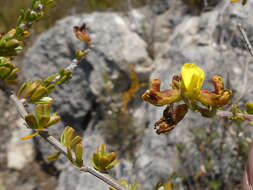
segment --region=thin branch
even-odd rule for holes
[[[92,167],[84,166],[80,169],[80,170],[84,172],[87,172],[93,175],[102,180],[106,183],[115,188],[119,190],[127,190],[121,186],[117,181],[108,174],[99,172],[93,168]]]
[[[245,94],[248,80],[248,68],[249,62],[246,62],[245,65],[244,77],[243,82],[243,86],[241,92],[234,102],[236,103],[234,104],[237,104],[243,96]],[[237,25],[243,37],[245,43],[248,49],[248,50],[252,57],[253,57],[253,50],[249,40],[245,31],[241,24],[239,24]]]
[[[117,190],[127,190],[119,184],[116,180],[109,175],[104,173],[102,173],[92,168],[87,166],[83,166],[80,170],[84,172],[87,172],[91,174],[99,179],[103,181]],[[59,151],[67,157],[67,148],[63,145],[55,138],[51,135],[49,134],[48,130],[43,130],[39,132],[39,135],[53,146]],[[19,100],[17,96],[5,85],[4,86],[0,88],[5,91],[10,98],[15,104],[18,112],[20,116],[24,119],[27,114],[28,116],[28,113],[21,100]],[[66,69],[68,69],[71,71],[75,70],[74,69],[78,64],[78,60],[76,59],[74,59],[71,63]],[[27,125],[26,125],[27,127],[29,126]]]
[[[228,118],[235,117],[242,117],[246,120],[248,121],[252,121],[253,119],[253,115],[246,114],[242,113],[234,113],[227,111],[223,111],[219,110],[218,112],[217,110],[216,116],[223,117],[230,117]]]
[[[116,180],[109,175],[104,173],[102,173],[92,168],[87,166],[83,166],[80,170],[84,172],[87,172],[98,178],[114,188],[118,190],[127,190],[121,186]],[[59,151],[65,155],[66,157],[67,155],[67,148],[61,144],[58,140],[51,135],[50,136],[49,132],[45,130],[46,131],[41,131],[40,130],[39,135],[52,145]],[[21,117],[24,118],[28,113],[22,103],[17,97],[15,94],[11,94],[10,97],[13,102],[14,102]]]
[[[246,33],[244,29],[241,25],[242,24],[238,24],[238,27],[243,37],[249,51],[252,57],[253,57],[253,50],[249,40]]]

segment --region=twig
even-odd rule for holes
[[[119,184],[116,180],[109,175],[105,173],[102,173],[92,168],[87,166],[83,166],[80,170],[80,171],[87,172],[91,174],[99,179],[103,181],[117,190],[127,190]],[[28,113],[24,106],[24,105],[21,100],[19,100],[17,96],[5,85],[4,86],[0,88],[5,91],[10,98],[15,104],[18,112],[20,116],[24,119],[27,114],[28,116]],[[47,130],[44,130],[39,132],[39,135],[53,146],[59,151],[67,157],[67,148],[63,145],[55,138],[52,135],[51,136]],[[78,60],[76,59],[74,59],[71,63],[66,69],[68,69],[71,71],[75,70],[74,69],[78,64]],[[27,125],[26,125],[27,127],[29,126]]]
[[[248,121],[252,121],[253,119],[253,115],[246,114],[242,113],[234,113],[227,111],[219,111],[221,110],[217,111],[216,116],[223,117],[233,117],[235,116],[242,117],[246,120]]]
[[[252,57],[253,57],[253,50],[249,40],[246,33],[244,29],[241,25],[242,24],[238,24],[238,27],[243,37],[249,51]]]
[[[127,190],[121,186],[117,181],[108,174],[99,172],[93,168],[92,167],[84,166],[80,169],[80,170],[84,172],[87,172],[93,175],[102,180],[111,186],[119,190]]]
[[[80,170],[84,172],[87,172],[98,178],[114,188],[118,190],[127,190],[121,186],[116,180],[109,175],[107,174],[102,173],[92,168],[87,166],[83,166]],[[51,135],[50,135],[48,131],[41,131],[40,130],[39,135],[52,145],[58,150],[66,156],[67,156],[67,148],[61,144],[58,140]],[[13,102],[14,102],[21,117],[24,118],[28,113],[22,103],[17,97],[15,94],[11,94],[10,97]]]
[[[234,102],[236,103],[234,104],[237,104],[243,96],[245,93],[247,85],[248,79],[248,67],[249,63],[247,61],[245,64],[244,78],[243,81],[243,86],[241,92]],[[238,28],[240,31],[243,37],[245,43],[252,57],[253,57],[253,50],[249,40],[245,31],[241,24],[237,24]]]

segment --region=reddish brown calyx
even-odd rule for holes
[[[179,122],[183,119],[188,110],[188,108],[186,104],[181,104],[174,108],[173,105],[174,104],[169,104],[163,112],[163,117],[154,124],[156,131],[157,134],[165,133],[170,131],[174,129]]]

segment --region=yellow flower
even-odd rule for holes
[[[181,70],[182,82],[183,86],[182,89],[182,95],[186,98],[195,98],[199,95],[200,89],[201,88],[204,81],[205,75],[204,71],[193,63],[185,63]]]

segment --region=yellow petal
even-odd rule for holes
[[[204,81],[205,75],[204,71],[199,67],[197,66],[193,63],[185,63],[181,70],[182,79],[184,88],[185,92],[186,91],[189,96],[194,96],[198,94],[200,89],[201,88]]]

